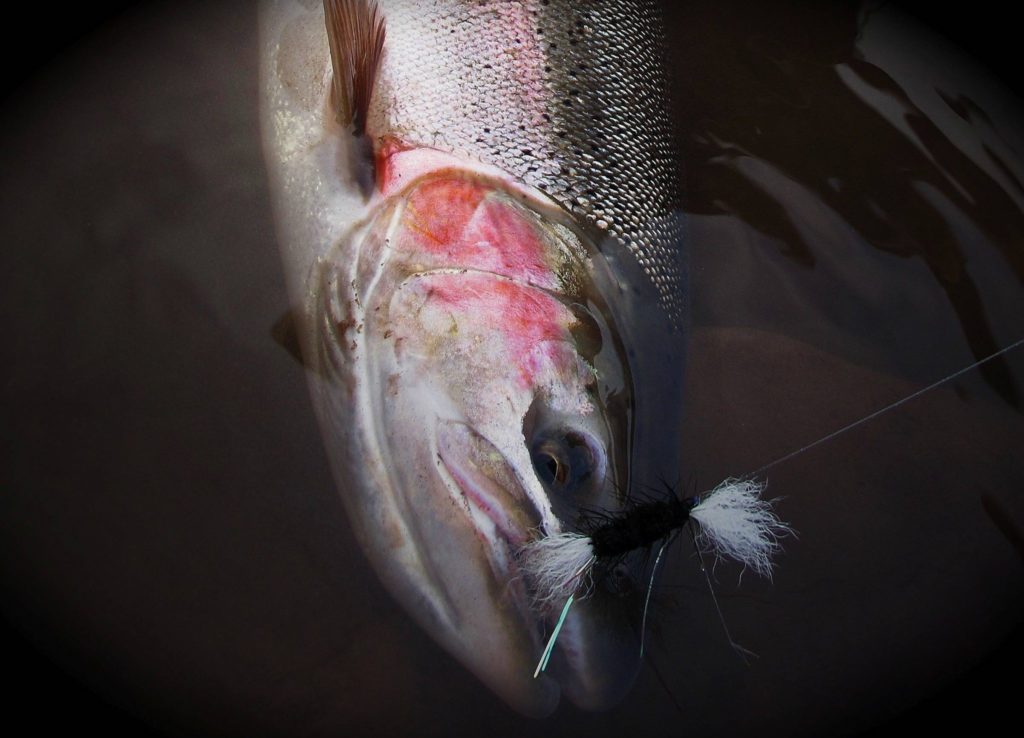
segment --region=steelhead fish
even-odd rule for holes
[[[562,693],[582,708],[603,709],[621,698],[638,672],[643,573],[628,561],[608,565],[566,619],[548,670],[535,679],[534,669],[558,611],[538,599],[516,556],[526,543],[574,529],[584,511],[617,512],[640,489],[676,478],[685,328],[685,297],[676,153],[673,149],[658,11],[653,2],[393,0],[377,5],[348,0],[267,0],[261,11],[262,122],[275,214],[290,292],[298,306],[299,336],[314,403],[333,470],[358,539],[385,585],[431,635],[514,708],[538,717],[554,710]]]

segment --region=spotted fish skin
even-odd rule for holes
[[[647,0],[596,2],[537,1],[457,2],[450,0],[386,0],[379,5],[387,23],[387,43],[377,88],[372,100],[368,125],[371,136],[395,136],[408,145],[426,146],[493,165],[527,185],[546,193],[585,224],[614,238],[634,256],[657,289],[663,306],[677,320],[683,318],[679,164],[672,133],[662,25],[658,5]]]

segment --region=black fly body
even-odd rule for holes
[[[539,607],[550,607],[560,602],[564,603],[534,676],[546,667],[558,635],[576,595],[585,595],[591,584],[595,565],[609,571],[631,552],[661,543],[651,575],[644,606],[643,629],[655,573],[662,554],[677,532],[689,522],[693,521],[692,531],[698,554],[708,553],[733,559],[763,576],[771,578],[772,557],[780,548],[779,539],[795,532],[776,516],[769,501],[761,498],[766,485],[753,478],[770,469],[920,396],[951,380],[1024,344],[1023,337],[984,358],[763,466],[748,477],[727,479],[710,491],[698,496],[681,499],[666,485],[669,495],[662,499],[643,499],[630,504],[624,511],[615,514],[592,512],[585,515],[579,532],[558,533],[530,542],[519,551],[518,558],[534,592],[534,602]],[[714,599],[714,592],[701,557],[702,566]],[[730,643],[740,652],[744,651],[729,636]]]
[[[601,560],[621,557],[637,549],[648,548],[661,541],[688,522],[691,509],[698,503],[698,498],[681,499],[669,488],[665,499],[651,499],[634,502],[625,510],[616,514],[604,514],[583,519],[583,527],[590,537],[595,555]]]
[[[594,568],[598,563],[605,572],[633,550],[648,549],[666,539],[689,522],[694,522],[698,545],[702,550],[734,559],[764,575],[770,575],[772,555],[778,550],[780,538],[792,531],[776,517],[769,502],[760,498],[765,485],[752,479],[728,479],[706,494],[682,499],[667,488],[670,494],[659,499],[649,498],[635,501],[620,513],[591,512],[584,516],[579,532],[564,532],[540,538],[526,545],[519,553],[519,560],[530,584],[537,604],[549,607],[563,602],[572,594],[589,588]]]
[[[664,550],[681,528],[692,521],[698,551],[704,550],[734,559],[766,576],[771,573],[771,557],[779,549],[779,539],[793,531],[776,517],[770,503],[760,498],[765,485],[751,479],[727,479],[707,494],[682,499],[666,485],[669,494],[661,499],[648,498],[635,501],[620,513],[589,512],[581,520],[581,532],[568,532],[543,537],[526,545],[519,553],[519,561],[533,590],[535,605],[548,608],[564,603],[535,673],[536,677],[546,667],[556,640],[576,595],[588,593],[596,566],[600,575],[613,571],[623,558],[637,550],[648,550],[661,541],[651,576],[651,584]],[[649,584],[645,600],[641,632],[645,630],[651,588]]]

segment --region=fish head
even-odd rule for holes
[[[535,678],[534,670],[562,603],[537,603],[516,558],[523,546],[539,537],[574,529],[585,511],[613,512],[622,508],[629,485],[633,409],[632,376],[615,308],[602,286],[617,284],[599,252],[559,207],[493,172],[453,167],[444,155],[420,151],[398,153],[386,172],[406,171],[369,217],[338,245],[339,256],[322,263],[315,316],[317,354],[329,377],[317,406],[338,459],[335,470],[347,479],[349,508],[363,545],[387,585],[425,629],[510,704],[526,714],[543,715],[555,708],[561,692],[586,709],[610,706],[623,695],[638,671],[637,587],[623,585],[622,575],[601,576],[566,619],[549,670]]]

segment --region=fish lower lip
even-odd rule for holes
[[[564,695],[578,707],[589,710],[607,709],[618,702],[626,693],[639,671],[640,664],[639,645],[621,634],[632,634],[621,614],[611,614],[606,607],[603,613],[595,613],[593,600],[585,599],[578,602],[567,617],[561,630],[548,672],[559,685]],[[550,629],[557,613],[547,621]]]
[[[522,546],[526,540],[526,533],[509,524],[507,517],[503,515],[501,510],[490,497],[483,493],[474,485],[455,467],[451,465],[442,457],[446,468],[456,482],[470,504],[490,519],[501,536],[513,549]]]
[[[494,524],[495,529],[514,551],[528,540],[530,529],[539,526],[540,519],[527,495],[512,473],[508,465],[493,446],[465,424],[453,422],[442,422],[438,434],[438,454],[445,468],[468,502]],[[492,467],[485,472],[481,461],[485,455],[489,456],[486,466]],[[505,477],[497,481],[494,476]],[[495,458],[502,460],[496,465]]]
[[[493,531],[474,520],[477,529],[495,549],[490,559],[499,577],[507,578],[512,596],[520,612],[523,626],[532,631],[537,658],[559,614],[557,609],[538,611],[530,604],[527,584],[520,575],[514,555],[540,525],[540,516],[508,464],[493,445],[464,423],[443,420],[438,427],[438,455],[446,470],[468,504],[493,524]],[[588,598],[578,602],[565,621],[547,674],[574,703],[588,709],[599,709],[617,701],[635,676],[632,652],[623,657],[619,640],[604,630],[610,613],[595,616],[595,601]],[[597,610],[607,609],[599,604]]]
[[[535,610],[530,604],[525,581],[520,577],[514,554],[528,540],[530,529],[539,527],[539,514],[534,525],[526,526],[522,520],[522,512],[532,507],[524,491],[516,484],[500,484],[491,478],[474,463],[474,456],[485,448],[494,448],[466,425],[455,423],[446,423],[438,436],[438,450],[441,461],[468,503],[493,523],[494,533],[477,528],[494,545],[501,538],[505,546],[490,559],[502,576],[507,577],[512,595],[521,614],[523,625],[533,632],[537,658],[560,613],[556,610],[542,612]],[[614,703],[625,690],[607,686],[603,670],[595,671],[588,650],[593,643],[594,617],[590,611],[593,602],[581,602],[569,613],[557,642],[552,662],[546,673],[575,704],[588,709],[601,709],[609,699]],[[631,674],[625,684],[633,682]]]

